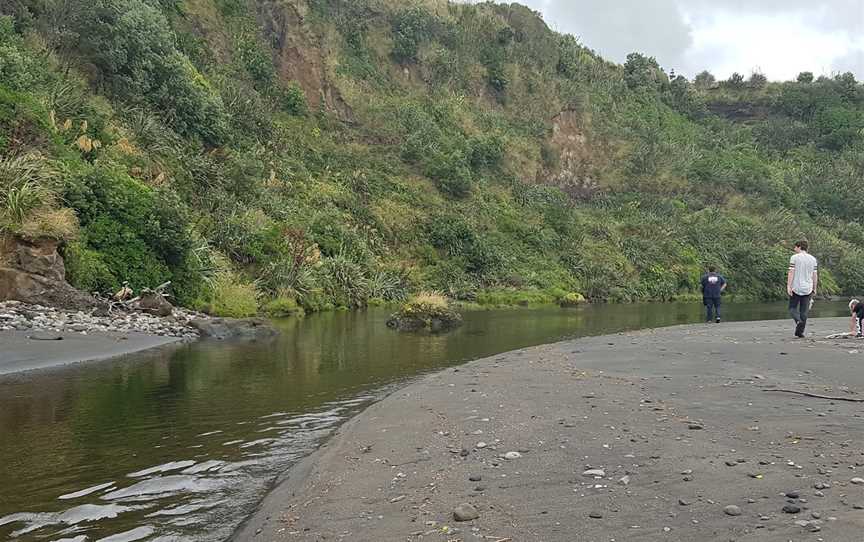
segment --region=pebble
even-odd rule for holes
[[[629,485],[630,481],[630,477],[629,475],[625,475],[618,480],[618,484],[625,486]]]
[[[791,504],[786,504],[782,509],[782,511],[788,514],[795,514],[800,513],[801,509],[799,506]]]
[[[850,479],[850,483],[857,485],[864,485],[864,478],[857,477]]]
[[[478,475],[470,475],[468,479],[473,482],[478,482],[482,480],[482,476]]]
[[[521,453],[515,451],[511,451],[504,454],[501,456],[505,459],[510,460],[518,459],[522,457]]]
[[[10,330],[33,331],[28,337],[33,340],[63,340],[62,331],[84,334],[95,332],[138,332],[162,336],[191,339],[199,337],[198,331],[189,325],[189,321],[206,316],[176,306],[171,316],[162,318],[141,312],[118,311],[107,316],[98,316],[80,311],[66,311],[50,307],[7,301],[0,303],[0,330]]]
[[[797,492],[795,491],[790,491],[785,494],[786,497],[792,499],[798,499],[800,496],[801,495]]]
[[[703,430],[704,428],[705,427],[701,424],[697,423],[691,423],[688,425],[688,429],[693,430]]]
[[[461,522],[471,521],[480,518],[478,510],[472,505],[468,503],[464,503],[457,506],[453,511],[453,516],[456,522]]]
[[[735,505],[729,505],[724,508],[724,510],[725,514],[731,516],[740,516],[742,513],[741,508]]]
[[[595,511],[596,512],[593,512],[589,513],[589,517],[593,519],[601,519],[603,518],[603,514]]]
[[[605,477],[606,473],[603,469],[590,469],[583,472],[583,476],[596,477]]]
[[[488,445],[487,443],[483,442],[479,442],[474,446],[479,449],[483,449],[487,447]]]
[[[682,506],[689,506],[693,503],[692,502],[688,500],[683,498],[679,498],[678,503]]]

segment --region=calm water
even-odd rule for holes
[[[437,336],[394,333],[385,326],[388,310],[317,315],[304,319],[278,322],[284,334],[271,342],[246,344],[203,342],[106,363],[0,378],[0,540],[130,541],[135,540],[224,540],[254,508],[277,476],[318,446],[339,424],[396,385],[416,375],[488,355],[565,338],[701,321],[702,315],[699,304],[595,305],[566,310],[554,308],[469,312],[462,328],[450,334]],[[724,307],[729,320],[786,318],[783,304],[743,304]],[[838,316],[848,314],[844,303],[819,303],[813,316]]]

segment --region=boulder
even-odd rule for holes
[[[63,260],[58,251],[58,241],[51,239],[28,241],[6,236],[0,239],[0,301],[13,300],[30,304],[49,306],[71,310],[90,310],[100,307],[101,303],[91,296],[75,289],[65,281],[65,269]]]
[[[226,318],[202,318],[189,321],[190,325],[198,331],[202,337],[221,340],[232,339],[252,340],[270,338],[278,335],[278,331],[269,321],[259,318],[240,319]]]
[[[149,291],[141,294],[140,298],[133,305],[133,309],[160,317],[166,317],[172,314],[173,310],[173,306],[166,300],[164,296],[156,292]]]

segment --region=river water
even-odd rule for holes
[[[441,368],[506,351],[568,338],[702,321],[699,304],[632,304],[467,312],[464,326],[447,335],[401,334],[386,328],[387,309],[323,314],[277,322],[283,333],[276,340],[254,343],[202,342],[129,356],[113,361],[0,377],[0,540],[130,541],[225,540],[257,504],[281,473],[320,445],[342,422],[408,379]],[[781,303],[726,305],[726,316],[733,321],[787,318]],[[844,303],[818,303],[813,316],[839,316],[849,314]]]

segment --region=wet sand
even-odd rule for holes
[[[0,331],[0,375],[66,365],[88,361],[104,360],[178,342],[182,339],[138,333],[106,332],[92,332],[85,335],[69,332]],[[35,340],[29,337],[41,337],[62,336],[64,340]]]
[[[864,341],[813,339],[848,329],[846,318],[811,320],[806,341],[793,339],[790,321],[702,324],[582,339],[511,352],[424,377],[385,398],[345,425],[325,446],[287,473],[254,515],[235,533],[234,540],[471,541],[783,541],[800,540],[861,541],[864,537],[864,479],[864,450],[864,404],[770,391],[784,389],[851,399],[864,398]],[[480,518],[458,523],[452,513],[462,504],[471,504]]]

